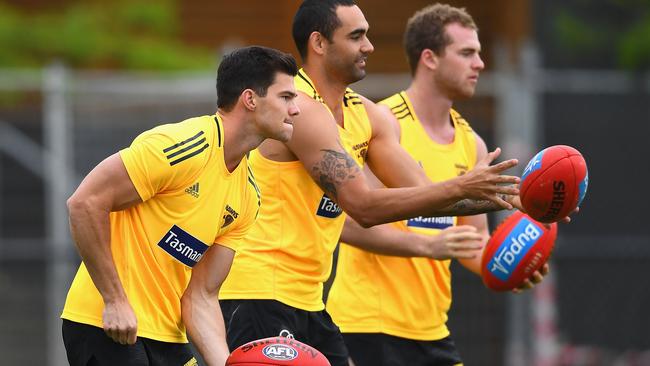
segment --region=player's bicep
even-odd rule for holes
[[[312,178],[331,199],[338,201],[341,188],[349,183],[361,180],[363,186],[365,182],[361,169],[343,147],[340,141],[337,126],[331,115],[322,105],[315,103],[304,103],[307,105],[299,105],[302,113],[294,119],[294,130],[292,139],[286,144],[298,158]]]
[[[399,143],[398,126],[398,122],[389,110],[384,108],[364,99],[364,104],[371,122],[373,131],[373,135],[368,148],[367,157],[367,162],[374,174],[388,187],[409,187],[429,184],[430,182],[424,171],[418,164],[403,148]]]
[[[482,138],[477,134],[473,132],[476,143],[476,159],[475,163],[483,159],[487,156],[488,152],[486,144]]]
[[[115,153],[98,164],[84,179],[71,198],[71,202],[83,202],[110,211],[115,211],[122,210],[141,202],[141,198],[129,176],[122,160],[119,154]]]

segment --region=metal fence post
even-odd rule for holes
[[[70,246],[70,241],[67,216],[66,200],[70,193],[73,178],[71,172],[72,165],[71,144],[72,138],[71,117],[66,99],[67,87],[67,71],[61,63],[55,63],[44,70],[43,128],[44,134],[44,156],[46,176],[46,198],[47,246],[48,250],[46,278],[47,286],[46,320],[47,324],[47,361],[49,366],[55,366],[66,365],[66,358],[61,337],[61,322],[59,318],[65,298],[70,266],[67,260]]]
[[[537,114],[538,110],[535,80],[538,65],[537,58],[534,48],[530,45],[522,46],[516,66],[508,57],[508,49],[502,45],[496,48],[495,56],[496,64],[496,115],[495,138],[497,145],[502,147],[503,152],[502,159],[513,158],[518,158],[520,163],[515,172],[508,172],[512,174],[520,174],[527,161],[537,149],[539,141]],[[513,366],[528,364],[531,358],[530,345],[530,308],[531,298],[530,294],[517,295],[509,294],[507,304],[507,337],[505,353],[505,358],[506,365]],[[496,216],[500,222],[508,213],[503,211]]]

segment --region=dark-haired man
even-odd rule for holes
[[[293,80],[297,72],[295,60],[290,55],[265,47],[248,47],[232,52],[221,61],[217,77],[217,113],[159,126],[139,135],[130,146],[106,158],[89,173],[68,201],[71,231],[82,262],[69,291],[63,313],[63,337],[69,361],[72,366],[93,365],[195,365],[196,361],[187,343],[186,329],[205,361],[210,365],[223,365],[229,353],[225,340],[225,332],[217,295],[240,242],[255,220],[260,206],[260,195],[245,155],[267,138],[288,142],[292,134],[292,120],[300,112],[295,103],[296,91]]]
[[[264,142],[250,157],[262,194],[262,205],[258,220],[242,244],[228,278],[222,287],[220,297],[228,334],[228,344],[231,349],[254,339],[282,335],[296,338],[320,350],[334,366],[348,365],[348,356],[339,331],[325,310],[322,298],[323,283],[329,276],[333,255],[347,214],[365,226],[418,216],[469,214],[510,207],[501,194],[516,194],[518,189],[501,184],[517,182],[519,178],[499,175],[502,171],[517,164],[514,160],[488,166],[500,154],[497,150],[478,162],[475,169],[463,176],[432,184],[414,160],[401,148],[384,111],[346,87],[365,76],[366,58],[374,49],[367,37],[368,25],[360,9],[350,0],[307,0],[302,3],[294,18],[293,37],[303,60],[303,68],[295,78],[301,115],[296,118],[292,139],[286,143],[271,141]],[[473,229],[464,227],[447,238],[465,248],[480,248],[480,237]],[[414,188],[370,189],[360,169],[366,162],[388,187],[420,187]]]

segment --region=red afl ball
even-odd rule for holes
[[[549,228],[520,211],[518,211],[507,218],[495,229],[487,243],[483,253],[481,265],[481,276],[485,285],[489,288],[496,291],[507,291],[518,287],[537,270],[541,268],[549,257],[553,249],[557,234],[557,223],[552,223]]]
[[[231,353],[226,362],[226,366],[330,366],[330,364],[323,354],[314,348],[294,339],[282,337],[271,337],[263,339],[252,341],[241,346],[236,349]]]
[[[588,184],[588,173],[585,160],[578,150],[566,145],[555,145],[542,150],[532,158],[525,168],[521,178],[520,195],[522,206],[529,216],[538,221],[548,223],[557,221],[569,215],[582,201],[586,195]]]

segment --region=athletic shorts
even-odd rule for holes
[[[114,341],[106,334],[102,328],[75,322],[63,318],[62,332],[68,360],[70,366],[107,366],[111,365],[130,366],[194,366],[198,364],[190,348],[189,344],[165,342],[139,337],[134,345],[123,345]]]
[[[312,312],[295,308],[274,300],[220,300],[223,315],[227,331],[227,342],[231,351],[250,341],[269,337],[280,336],[296,339],[317,349],[328,359],[332,366],[348,366],[348,354],[339,329],[325,310]]]
[[[449,366],[462,365],[462,361],[453,341],[450,337],[434,341],[421,341],[402,338],[380,333],[344,333],[343,337],[352,359],[356,366]]]

